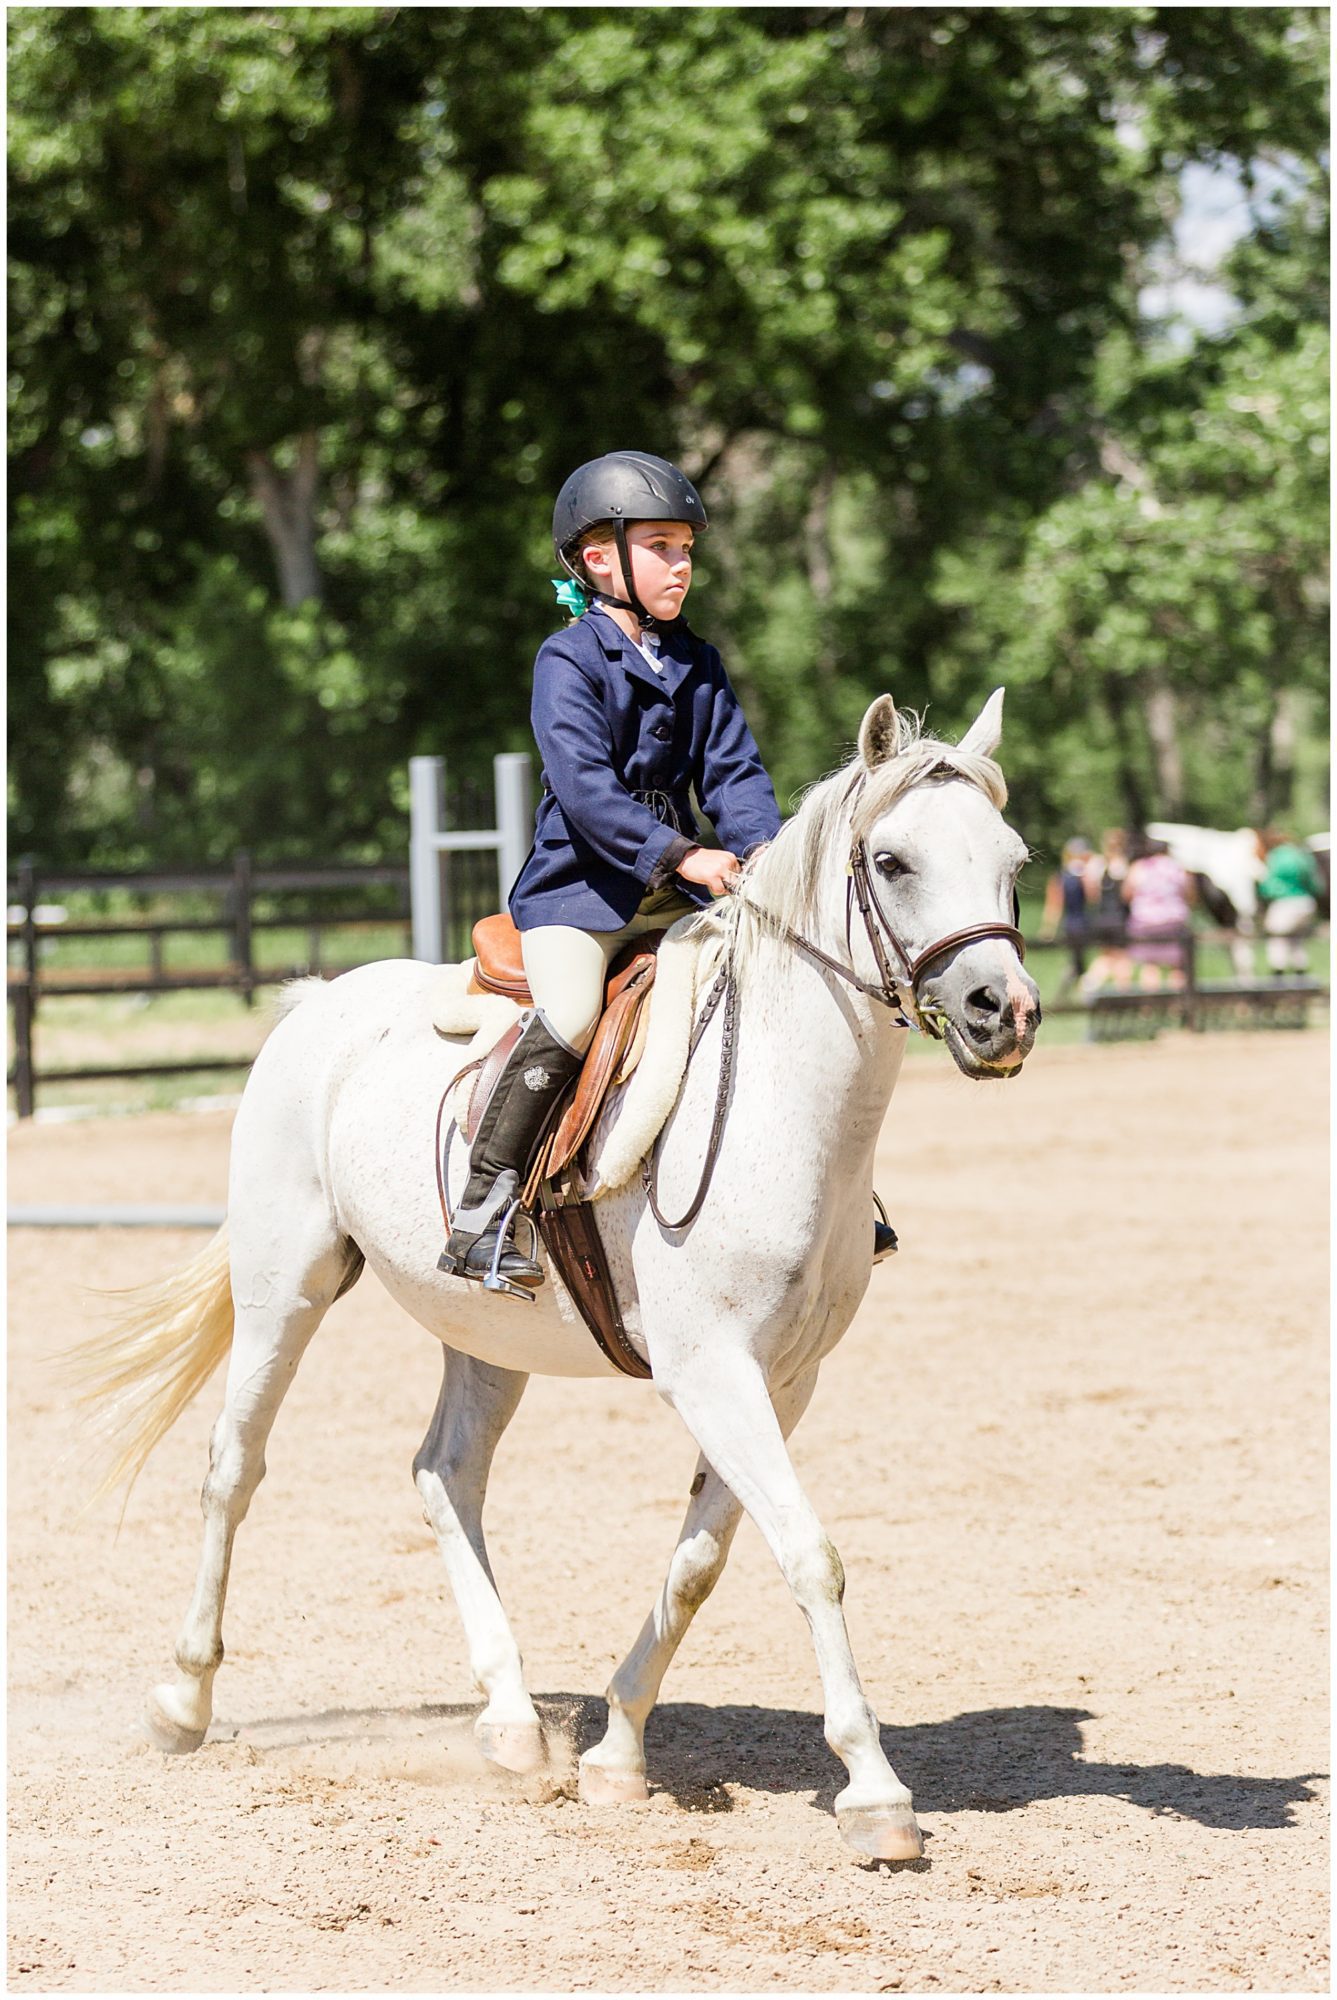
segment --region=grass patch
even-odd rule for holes
[[[411,955],[411,932],[402,918],[345,925],[335,929],[295,925],[254,931],[252,941],[252,965],[258,973],[277,976],[321,970],[333,974],[376,959]],[[71,937],[53,933],[38,940],[38,965],[43,974],[76,976],[82,970],[142,970],[147,974],[152,963],[148,936]],[[222,970],[235,962],[231,934],[220,932],[169,932],[162,937],[162,968],[169,972]],[[10,965],[22,965],[21,948],[11,937],[8,948]]]

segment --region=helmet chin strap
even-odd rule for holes
[[[559,552],[559,559],[566,570],[583,589],[591,590],[597,602],[608,607],[627,610],[635,616],[644,630],[657,631],[664,625],[674,623],[673,619],[660,619],[646,610],[636,595],[632,580],[632,570],[625,523],[621,518],[614,518],[613,525],[614,537],[621,565],[623,581],[628,593],[626,598],[617,597],[610,592],[592,585],[563,552]]]
[[[632,578],[632,568],[624,519],[615,516],[613,523],[614,537],[621,565],[623,582],[627,592],[627,598],[616,598],[601,590],[596,593],[600,601],[615,608],[626,609],[636,617],[643,629],[657,630],[663,622],[647,611],[636,595]]]

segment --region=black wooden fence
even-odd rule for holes
[[[42,871],[24,860],[9,879],[9,904],[19,912],[7,925],[11,956],[7,986],[14,1017],[14,1063],[7,1076],[20,1119],[33,1115],[39,1083],[209,1073],[247,1068],[251,1058],[202,1056],[182,1061],[37,1070],[33,1028],[41,999],[49,997],[206,990],[235,991],[252,1005],[257,987],[325,969],[324,935],[339,928],[375,926],[392,934],[374,956],[412,953],[408,867],[361,865],[320,868],[256,868],[243,851],[226,870],[183,869],[136,874]],[[1313,1003],[1327,1000],[1327,985],[1311,977],[1207,982],[1198,977],[1198,951],[1207,942],[1227,942],[1230,933],[1190,929],[1166,935],[1178,948],[1185,983],[1180,991],[1102,991],[1089,1000],[1049,1003],[1047,1012],[1086,1014],[1092,1040],[1145,1036],[1171,1025],[1199,1031],[1220,1026],[1303,1027]],[[207,916],[154,910],[126,919],[42,922],[40,902],[85,891],[127,891],[140,898],[182,897],[192,912],[206,896],[216,898],[219,908]],[[496,908],[495,863],[490,855],[456,856],[449,955],[466,957],[471,923]],[[134,967],[44,965],[45,940],[139,938],[146,948],[147,962]],[[229,943],[225,965],[183,967],[166,963],[168,937],[221,933]],[[304,929],[307,946],[300,960],[278,966],[258,963],[255,944],[260,933]],[[1034,951],[1068,949],[1061,939],[1031,942]],[[481,794],[459,801],[459,810],[486,808]]]
[[[1161,968],[1162,982],[1148,989],[1137,984],[1102,988],[1087,997],[1046,1002],[1046,1014],[1083,1014],[1088,1020],[1088,1040],[1103,1041],[1150,1038],[1167,1026],[1198,1032],[1231,1028],[1303,1028],[1308,1025],[1311,1006],[1328,1001],[1328,984],[1311,976],[1291,974],[1209,981],[1201,976],[1199,955],[1206,945],[1229,947],[1237,938],[1232,930],[1188,926],[1145,932],[1132,939],[1126,931],[1089,934],[1085,942],[1090,955],[1111,947],[1128,954],[1139,945],[1164,946],[1169,962]],[[1028,949],[1069,953],[1071,945],[1061,937],[1028,942]],[[1326,961],[1326,930],[1309,940],[1314,951]],[[1163,979],[1166,973],[1177,974],[1180,982],[1172,986]]]
[[[33,1114],[39,1082],[207,1073],[248,1067],[250,1058],[203,1056],[179,1062],[80,1067],[38,1072],[33,1031],[41,1000],[50,997],[207,990],[235,991],[251,1006],[257,987],[322,970],[328,932],[374,926],[390,935],[374,957],[411,953],[408,867],[355,865],[320,868],[255,868],[248,853],[240,852],[229,869],[180,869],[135,873],[92,871],[42,871],[30,860],[21,861],[8,882],[10,962],[6,978],[14,1022],[14,1062],[8,1076],[20,1118]],[[150,913],[115,920],[42,921],[38,908],[62,896],[120,890],[156,902]],[[147,961],[136,966],[52,965],[42,947],[49,940],[130,938],[144,944]],[[224,965],[168,965],[167,938],[209,934],[228,940]],[[283,965],[259,964],[256,946],[260,933],[298,929],[307,933],[301,959]],[[156,907],[157,898],[186,898],[182,912]],[[206,899],[218,904],[210,914],[194,914]]]

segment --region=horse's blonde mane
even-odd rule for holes
[[[924,734],[917,714],[896,711],[897,744],[893,754],[870,768],[859,751],[842,767],[811,785],[773,841],[744,866],[741,892],[706,913],[707,921],[718,927],[722,944],[731,949],[736,977],[744,984],[760,938],[775,935],[775,927],[749,912],[750,901],[787,927],[804,932],[814,917],[823,863],[837,837],[842,845],[865,838],[901,796],[917,785],[960,778],[983,792],[1000,812],[1007,803],[1007,788],[1000,766],[992,759]]]

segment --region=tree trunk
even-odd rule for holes
[[[1177,700],[1171,687],[1162,681],[1150,686],[1145,704],[1148,733],[1151,741],[1161,808],[1160,817],[1178,821],[1182,816],[1184,792],[1182,755],[1179,741]]]
[[[1135,748],[1130,738],[1127,685],[1118,675],[1110,674],[1104,677],[1103,685],[1107,709],[1111,717],[1117,749],[1119,784],[1124,800],[1127,825],[1130,832],[1144,828],[1148,817],[1144,788],[1138,772]]]
[[[1295,689],[1280,689],[1277,694],[1270,726],[1260,739],[1255,774],[1252,823],[1261,827],[1281,822],[1289,818],[1294,796],[1295,762],[1300,697]]]
[[[822,469],[814,485],[805,524],[804,542],[809,584],[817,607],[817,650],[813,666],[822,679],[829,682],[834,678],[836,665],[830,625],[830,606],[834,585],[830,539],[830,511],[836,483],[834,466],[828,462]]]
[[[159,351],[155,364],[145,412],[145,439],[146,483],[149,493],[156,496],[161,490],[167,458],[170,430],[170,419],[165,360]]]
[[[315,505],[318,480],[318,443],[315,431],[305,431],[299,439],[297,458],[291,472],[280,471],[269,452],[253,452],[246,454],[252,495],[259,505],[275,559],[282,603],[288,610],[323,597],[323,584],[315,553]]]

